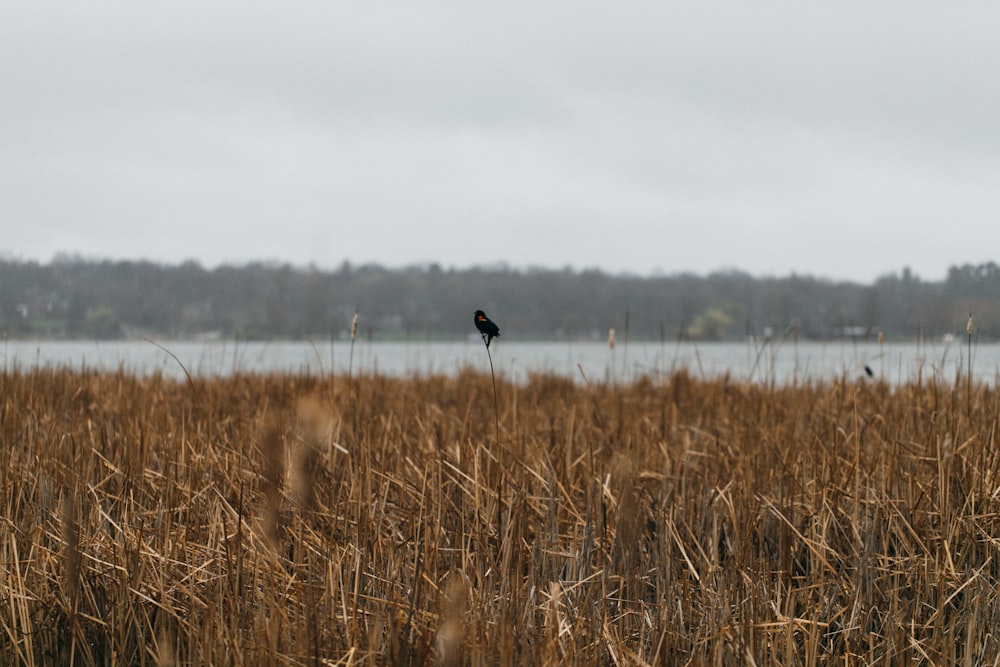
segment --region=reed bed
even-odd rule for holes
[[[499,438],[489,374],[404,379],[242,375],[182,381],[54,368],[0,374],[0,438],[7,463],[0,468],[0,663],[30,665],[699,664],[995,664],[1000,656],[1000,454],[996,445],[1000,394],[990,387],[924,382],[903,386],[848,381],[781,387],[673,375],[620,384],[586,384],[540,375],[521,385],[498,382]]]

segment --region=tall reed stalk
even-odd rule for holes
[[[503,502],[503,493],[505,478],[504,466],[512,463],[503,456],[504,448],[501,441],[500,433],[498,399],[494,368],[487,335],[483,333],[482,338],[488,356],[491,374],[491,380],[494,406],[495,428],[496,458],[499,463],[500,472],[496,488],[497,505],[496,510],[496,523],[498,539],[502,539],[503,531],[503,518],[502,514]]]
[[[351,416],[354,435],[357,436],[359,423],[358,418],[358,386],[353,377],[353,357],[359,317],[359,307],[357,307],[351,322],[350,335],[350,343],[348,373],[348,386],[352,397]]]
[[[354,349],[357,331],[359,316],[359,308],[356,309],[351,322],[350,333],[349,367],[348,365],[348,382],[350,383],[352,379],[353,361]]]
[[[971,411],[972,372],[972,348],[973,320],[972,311],[970,310],[966,328],[967,334],[967,406]]]

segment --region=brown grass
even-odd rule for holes
[[[536,377],[524,386],[499,384],[502,447],[496,447],[490,377],[476,374],[403,380],[361,376],[351,383],[296,376],[246,376],[188,382],[64,370],[0,374],[1,503],[0,664],[290,664],[749,664],[768,665],[949,663],[992,664],[1000,657],[1000,450],[996,447],[1000,393],[986,387],[925,383],[899,387],[845,382],[782,388],[690,379],[686,374],[616,386],[583,386],[551,377]]]

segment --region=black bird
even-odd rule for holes
[[[482,310],[476,310],[474,316],[474,321],[477,329],[483,336],[487,349],[493,337],[500,337],[500,332],[497,324],[488,318]]]

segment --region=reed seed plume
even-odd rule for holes
[[[352,377],[353,363],[354,347],[357,331],[359,316],[359,310],[357,307],[351,321],[350,332],[350,338],[351,342],[349,355],[348,378],[349,382]]]
[[[313,394],[299,400],[296,411],[298,428],[296,434],[292,485],[297,493],[300,505],[304,511],[313,511],[315,506],[319,469],[323,463],[323,451],[329,448],[324,445],[332,441],[333,416],[326,403]]]
[[[175,656],[176,650],[175,643],[170,633],[164,629],[160,634],[153,646],[153,652],[156,667],[173,667],[177,664]]]
[[[447,574],[441,588],[440,623],[436,637],[436,647],[437,655],[442,665],[461,665],[466,663],[466,617],[468,609],[470,583],[467,576],[460,570],[456,569]]]
[[[260,471],[264,500],[262,527],[264,534],[275,549],[280,544],[282,497],[285,475],[285,449],[284,436],[281,425],[273,420],[264,427],[260,442],[262,466]]]

